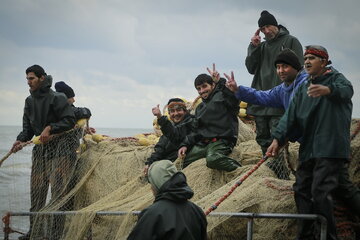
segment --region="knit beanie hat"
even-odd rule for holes
[[[287,48],[285,49],[279,53],[275,60],[274,64],[275,66],[275,68],[278,63],[285,63],[291,66],[298,71],[300,71],[302,68],[301,64],[295,52],[288,48]]]
[[[152,163],[148,170],[148,179],[151,185],[153,185],[158,191],[162,186],[165,182],[166,182],[178,171],[175,166],[171,161],[167,160],[159,160],[161,161],[156,161]]]
[[[278,26],[277,19],[276,21],[275,17],[266,10],[265,10],[261,12],[261,15],[258,21],[258,25],[260,28],[266,25],[269,25]]]
[[[61,81],[56,83],[55,82],[55,86],[56,92],[60,92],[64,93],[67,97],[67,98],[71,98],[75,96],[75,94],[72,88],[65,83],[66,82]]]

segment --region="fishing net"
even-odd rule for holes
[[[38,154],[49,159],[50,177],[50,185],[59,184],[49,203],[40,210],[46,215],[38,215],[33,219],[32,230],[32,239],[126,239],[128,235],[136,223],[137,216],[130,214],[121,214],[127,212],[140,211],[150,205],[154,199],[148,183],[144,180],[142,172],[144,167],[144,163],[153,151],[153,145],[142,145],[138,137],[118,138],[99,136],[86,136],[81,140],[82,132],[75,132],[58,138],[56,144],[46,145],[41,146]],[[261,149],[255,141],[254,125],[250,122],[239,121],[239,139],[230,157],[240,162],[244,166],[231,173],[210,169],[206,167],[205,159],[200,159],[182,170],[187,177],[188,184],[193,190],[195,194],[191,200],[201,207],[205,211],[227,192],[239,178],[248,172],[262,157]],[[292,188],[294,181],[292,176],[289,180],[279,179],[269,167],[263,164],[226,199],[215,211],[220,212],[291,213],[296,212]],[[209,239],[246,239],[247,220],[228,216],[207,216]],[[254,232],[253,239],[295,239],[296,221],[284,219],[255,219],[254,224]],[[358,135],[351,143],[352,151],[352,161],[350,167],[350,176],[355,184],[360,185],[359,153],[360,144]],[[291,166],[296,166],[298,144],[290,144],[286,156]],[[66,215],[55,215],[51,213],[57,211],[65,211]],[[354,119],[352,130],[353,132],[359,121]],[[53,145],[58,147],[51,147],[51,151],[45,151]],[[143,136],[149,137],[150,133]]]

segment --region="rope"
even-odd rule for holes
[[[232,186],[230,190],[209,208],[205,213],[205,215],[207,215],[214,210],[227,198],[233,193],[235,189],[239,186],[254,172],[268,159],[268,156],[265,155],[254,167],[250,170],[239,180]]]
[[[0,160],[0,168],[2,164],[13,152],[11,150]],[[26,142],[21,144],[22,146],[22,148],[32,143],[32,141],[28,141]]]

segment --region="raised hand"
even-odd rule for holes
[[[225,76],[227,80],[226,84],[225,84],[227,88],[233,92],[236,92],[238,88],[237,84],[235,80],[233,71],[231,71],[231,76],[230,76],[225,73],[224,72],[224,76]]]
[[[216,69],[215,67],[215,63],[213,63],[213,70],[210,70],[207,66],[207,70],[213,79],[213,80],[216,84],[220,79],[220,75]]]
[[[157,106],[152,108],[152,111],[153,115],[157,117],[158,118],[160,118],[162,116],[161,111],[159,107],[159,103]]]
[[[307,93],[309,97],[314,97],[314,98],[327,95],[331,93],[331,91],[329,87],[319,84],[312,84],[312,82],[308,88]]]
[[[260,31],[260,27],[259,30],[258,28],[254,35],[251,39],[251,41],[252,45],[256,47],[260,45],[261,41]]]

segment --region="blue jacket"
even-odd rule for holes
[[[269,90],[263,91],[252,88],[241,86],[239,86],[237,91],[235,94],[238,99],[245,102],[253,104],[260,105],[268,107],[281,108],[287,109],[295,93],[299,86],[306,82],[308,74],[303,70],[298,73],[293,83],[288,86],[283,83]],[[294,142],[296,141],[301,142],[301,132],[299,129],[295,129],[290,132],[287,140]]]
[[[269,90],[263,91],[252,88],[241,86],[239,86],[237,91],[235,94],[238,99],[245,102],[252,104],[260,105],[268,107],[282,108],[287,109],[291,100],[299,86],[306,81],[308,75],[303,69],[297,76],[293,83],[287,86],[283,83]]]

